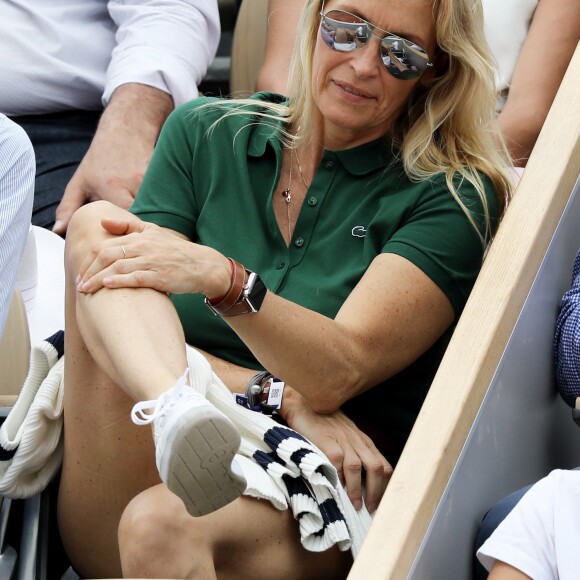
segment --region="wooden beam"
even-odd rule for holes
[[[408,574],[435,510],[442,496],[533,281],[579,174],[580,164],[580,44],[576,50],[519,185],[498,232],[399,462],[360,553],[351,570],[349,580],[405,579]]]

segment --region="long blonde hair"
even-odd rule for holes
[[[395,122],[388,136],[410,180],[423,181],[441,173],[445,174],[448,187],[485,244],[491,237],[490,217],[483,183],[480,174],[486,175],[492,183],[497,193],[500,211],[504,211],[511,195],[512,183],[506,169],[511,163],[502,136],[494,130],[496,94],[493,61],[483,34],[483,14],[480,0],[433,0],[436,36],[439,53],[436,60],[437,76],[425,86],[418,83],[407,104],[406,108]],[[255,112],[265,119],[282,121],[286,127],[301,127],[297,135],[282,129],[282,136],[286,146],[292,147],[309,139],[315,107],[312,91],[312,66],[319,25],[322,0],[306,0],[302,13],[290,68],[289,89],[289,102],[285,104],[258,102],[262,112]],[[485,213],[486,231],[480,231],[472,214],[462,201],[457,189],[458,178],[470,182],[478,193]],[[241,99],[228,114],[236,114],[250,107],[253,113],[257,106],[257,101]]]

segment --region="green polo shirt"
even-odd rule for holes
[[[241,262],[246,268],[258,272],[270,291],[332,319],[375,257],[382,252],[396,253],[414,263],[444,291],[459,317],[481,265],[483,250],[478,236],[446,186],[443,174],[421,183],[411,182],[381,139],[346,151],[325,151],[305,199],[289,247],[285,243],[274,216],[272,199],[281,171],[282,149],[277,122],[262,122],[250,112],[225,117],[223,106],[198,108],[214,101],[203,97],[176,109],[166,122],[132,210],[143,219],[174,230]],[[442,356],[449,337],[445,336],[405,371],[348,402],[343,410],[376,439],[388,441],[382,448],[393,461],[405,442]],[[213,315],[203,303],[202,295],[173,295],[173,300],[189,343],[235,364],[260,369],[252,353],[222,319]],[[481,203],[471,185],[463,183],[459,193],[484,231]],[[485,180],[492,217],[497,215],[498,205],[492,186]],[[255,96],[259,108],[259,99],[282,100],[276,95],[262,93]],[[219,117],[220,123],[208,130]]]

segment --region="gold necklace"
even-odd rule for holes
[[[306,182],[300,162],[298,156],[296,149],[294,149],[294,153],[298,167],[301,178],[304,185],[307,191],[309,188],[309,186]]]

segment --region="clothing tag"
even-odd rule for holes
[[[272,379],[268,395],[267,405],[273,409],[277,409],[281,406],[283,393],[285,384],[284,382]]]
[[[249,407],[248,400],[248,398],[243,394],[238,393],[234,393],[234,398],[236,403],[244,407]]]

